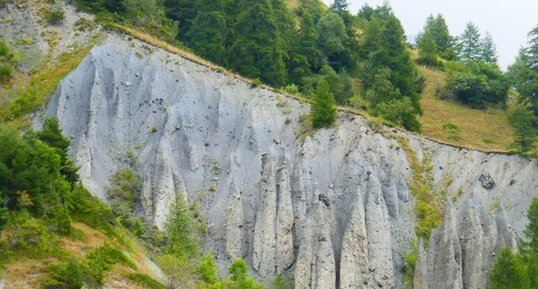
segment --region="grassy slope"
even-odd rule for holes
[[[513,141],[512,130],[507,119],[507,112],[502,110],[496,109],[479,110],[470,108],[455,102],[438,99],[435,95],[435,91],[436,87],[443,84],[445,76],[443,72],[420,66],[420,71],[427,79],[425,88],[422,94],[422,103],[424,110],[424,114],[420,119],[423,125],[421,133],[430,138],[458,146],[462,146],[490,151],[506,151],[508,146]]]
[[[104,280],[104,284],[114,285],[114,288],[128,288],[141,289],[147,288],[130,280],[126,274],[137,272],[153,276],[155,273],[151,270],[146,263],[145,251],[137,242],[135,238],[124,232],[117,230],[117,233],[122,237],[121,241],[107,235],[82,223],[72,223],[73,227],[77,230],[79,235],[77,238],[71,237],[62,237],[60,240],[60,247],[63,254],[79,261],[83,262],[85,255],[93,249],[97,248],[106,244],[119,248],[124,252],[128,254],[129,258],[136,266],[136,270],[123,265],[117,264],[113,266],[112,270],[106,273]],[[30,258],[17,259],[7,264],[2,275],[5,283],[5,289],[26,288],[39,288],[47,277],[49,265],[58,264],[60,261],[55,258],[51,257],[44,259],[32,259],[30,255]]]

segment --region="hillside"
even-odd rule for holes
[[[447,101],[439,99],[435,94],[436,88],[442,87],[445,76],[443,72],[422,66],[420,66],[420,71],[426,78],[426,83],[425,88],[422,94],[421,103],[423,107],[424,113],[420,118],[422,125],[422,134],[432,139],[453,145],[489,151],[506,152],[513,141],[512,134],[512,128],[508,122],[508,112],[504,110],[492,108],[485,110],[473,109],[460,103],[453,101]]]
[[[112,200],[108,191],[116,171],[127,166],[140,178],[132,213],[165,231],[175,202],[184,196],[188,203],[187,213],[196,215],[197,225],[206,231],[197,242],[204,254],[212,250],[218,271],[210,284],[193,264],[175,262],[167,277],[196,270],[181,286],[188,288],[262,288],[245,276],[248,270],[269,288],[278,275],[298,289],[404,288],[484,288],[495,257],[503,247],[515,248],[527,223],[526,211],[538,188],[538,164],[536,159],[446,145],[403,130],[382,125],[361,112],[341,107],[335,126],[314,130],[305,125],[310,105],[302,96],[288,94],[225,70],[185,50],[137,30],[117,24],[107,23],[108,29],[93,25],[75,38],[58,36],[56,46],[48,42],[44,31],[71,31],[82,16],[94,24],[92,15],[77,12],[71,5],[62,2],[68,21],[56,26],[40,23],[38,10],[46,4],[38,0],[33,8],[12,5],[0,13],[1,18],[15,16],[10,25],[0,24],[0,30],[18,48],[16,38],[27,33],[35,40],[27,48],[42,51],[45,66],[34,66],[35,72],[20,75],[2,89],[1,120],[21,131],[40,128],[45,117],[56,117],[70,142],[69,155],[78,166],[81,183],[110,210],[128,203],[128,199]],[[62,254],[86,264],[96,249],[107,243],[126,255],[105,274],[105,288],[161,288],[134,282],[128,273],[140,272],[165,284],[167,280],[150,260],[156,255],[123,226],[124,216],[96,218],[114,223],[113,232],[90,226],[81,218],[72,218],[73,235],[59,237],[58,243]],[[423,118],[425,135],[441,141],[489,150],[501,149],[510,139],[495,139],[496,133],[507,128],[502,114],[473,110],[433,98],[434,85],[443,77],[439,72],[422,68],[422,72],[429,77],[422,101],[425,111]],[[0,277],[0,283],[6,288],[36,288],[52,271],[48,265],[57,262],[56,257],[42,258],[17,250]],[[249,266],[230,271],[230,279],[221,279],[236,259],[244,259]],[[484,129],[471,131],[467,123],[484,123]],[[3,229],[2,238],[11,236]],[[22,196],[16,201],[28,204]],[[0,249],[7,243],[0,238]],[[47,53],[52,46],[58,49]]]
[[[248,261],[259,278],[267,280],[280,273],[290,276],[298,288],[345,288],[345,284],[368,282],[369,286],[402,286],[405,255],[416,232],[435,238],[458,240],[472,229],[473,243],[454,243],[451,251],[439,251],[440,242],[430,242],[430,248],[420,248],[425,268],[437,268],[444,258],[451,259],[462,254],[476,257],[462,262],[473,262],[481,270],[464,272],[459,269],[467,263],[449,263],[447,269],[420,272],[424,282],[437,285],[449,269],[457,279],[444,281],[483,285],[495,249],[512,245],[524,226],[524,209],[531,196],[526,194],[537,186],[535,161],[517,157],[463,150],[437,144],[406,133],[381,134],[360,116],[340,114],[338,128],[322,130],[300,142],[301,118],[308,108],[296,100],[283,98],[268,90],[248,84],[159,49],[148,51],[141,42],[112,34],[64,81],[47,110],[47,114],[58,116],[68,134],[73,136],[73,153],[78,163],[87,164],[80,170],[86,185],[99,195],[109,176],[127,151],[132,150],[144,180],[143,201],[144,215],[158,224],[162,224],[176,192],[183,192],[200,206],[203,217],[209,225],[207,244],[217,253],[217,263],[224,268],[233,258],[242,257]],[[414,203],[423,198],[436,198],[439,204],[454,202],[454,209],[448,210],[442,223],[463,222],[464,226],[435,228],[415,215]],[[343,277],[355,271],[373,272],[353,280]],[[433,194],[414,189],[409,182],[428,187]],[[424,178],[410,174],[410,169],[423,170]],[[77,90],[84,83],[91,84],[91,89]],[[444,206],[434,207],[440,219]],[[356,255],[364,259],[343,258]]]
[[[105,288],[134,288],[138,289],[149,288],[149,283],[139,281],[138,276],[146,276],[146,280],[150,280],[151,276],[164,284],[166,280],[163,274],[153,262],[149,260],[142,246],[136,242],[136,238],[130,236],[124,232],[114,236],[108,235],[83,223],[73,223],[73,227],[77,232],[76,237],[62,237],[59,242],[62,257],[36,258],[19,252],[21,256],[10,262],[3,269],[0,287],[5,289],[28,288],[40,288],[49,277],[51,273],[51,266],[62,264],[62,259],[75,260],[81,263],[87,262],[89,255],[105,248],[118,248],[128,256],[128,262],[124,263],[113,264],[110,269],[104,270],[105,277],[103,281]],[[165,288],[161,286],[154,289]],[[6,236],[4,232],[2,240]],[[98,270],[96,267],[91,269]]]

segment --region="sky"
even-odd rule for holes
[[[521,47],[527,44],[527,33],[538,25],[538,0],[418,0],[388,0],[391,6],[404,27],[407,35],[416,36],[422,29],[426,18],[431,14],[441,13],[446,20],[452,35],[460,35],[464,29],[467,22],[471,21],[477,25],[482,33],[490,32],[496,44],[499,58],[499,64],[504,68],[513,63]],[[348,0],[350,11],[354,14],[366,3],[372,6],[382,5],[385,0]],[[331,4],[334,0],[323,0],[326,4]]]

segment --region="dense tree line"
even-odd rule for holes
[[[402,26],[388,5],[375,8],[366,5],[355,15],[350,12],[346,0],[336,0],[329,9],[318,0],[301,0],[297,9],[292,12],[283,0],[153,0],[149,1],[135,0],[77,0],[81,7],[85,7],[119,21],[124,21],[167,37],[171,33],[176,33],[176,39],[200,55],[216,63],[246,76],[276,87],[296,86],[301,94],[313,98],[322,81],[327,81],[336,104],[347,105],[352,97],[361,96],[364,108],[376,116],[411,130],[420,130],[416,116],[422,112],[419,97],[423,82],[411,58]],[[395,92],[381,100],[371,98],[387,89]],[[379,79],[385,77],[390,87],[380,87]],[[403,113],[394,113],[395,108]],[[353,79],[361,79],[355,83]]]
[[[465,30],[459,37],[452,36],[442,15],[431,16],[427,19],[422,32],[417,39],[418,57],[417,62],[426,65],[445,70],[448,76],[445,86],[438,91],[439,96],[446,99],[453,99],[474,108],[483,109],[493,104],[498,104],[502,106],[506,103],[510,84],[507,76],[501,70],[497,63],[497,57],[495,45],[489,32],[482,36],[477,26],[471,22],[467,23]]]
[[[0,126],[0,144],[3,148],[0,153],[0,188],[2,204],[0,220],[0,229],[4,228],[9,222],[10,217],[14,213],[23,211],[46,220],[52,231],[66,234],[70,232],[70,210],[73,206],[75,190],[78,182],[77,169],[66,155],[69,142],[62,134],[56,119],[46,119],[42,130],[37,132],[30,132],[22,136],[17,131],[6,126]]]

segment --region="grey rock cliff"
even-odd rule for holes
[[[95,47],[81,65],[64,79],[46,109],[45,114],[57,116],[72,143],[72,155],[81,167],[80,174],[85,185],[99,197],[105,199],[105,189],[114,170],[128,163],[127,152],[133,152],[137,169],[144,181],[141,195],[143,215],[162,227],[175,195],[181,193],[198,202],[210,230],[206,244],[217,252],[219,265],[225,266],[234,258],[245,257],[260,279],[269,280],[277,274],[292,275],[297,289],[398,288],[402,285],[403,256],[414,237],[414,199],[407,186],[411,171],[405,154],[396,140],[375,132],[361,116],[340,113],[338,127],[322,130],[302,141],[299,136],[302,116],[308,112],[308,106],[284,97],[284,108],[275,93],[202,66],[156,48],[150,54],[141,42],[110,34],[102,46]],[[445,146],[404,132],[396,132],[399,136],[407,138],[420,160],[426,156],[431,160],[434,183],[439,189],[450,178],[446,196],[455,203],[448,204],[441,226],[434,231],[428,244],[420,244],[414,284],[419,288],[483,288],[495,254],[504,246],[514,246],[526,223],[526,209],[531,199],[538,194],[538,166],[536,161],[514,156],[490,154]]]

